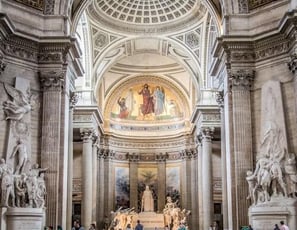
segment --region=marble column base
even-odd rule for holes
[[[44,210],[40,208],[7,208],[6,215],[6,224],[7,228],[2,230],[12,230],[16,229],[29,230],[43,230],[44,228],[43,223],[44,225]]]
[[[292,198],[276,197],[271,197],[271,202],[262,203],[254,205],[249,208],[249,221],[252,226],[254,230],[269,230],[273,229],[275,224],[278,224],[280,227],[280,220],[284,221],[289,227],[290,229],[294,229],[297,225],[297,200]]]

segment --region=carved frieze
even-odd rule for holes
[[[44,8],[44,2],[46,1],[42,0],[14,0],[25,5],[39,10],[43,10]]]
[[[129,161],[134,162],[136,162],[140,160],[140,157],[138,153],[129,153],[127,157],[128,157]]]
[[[5,69],[6,65],[6,64],[3,59],[4,59],[3,56],[0,55],[0,76],[1,74]]]
[[[290,46],[289,40],[283,40],[275,43],[270,42],[272,43],[266,45],[263,47],[259,47],[259,49],[256,45],[255,56],[255,57],[257,61],[267,59],[287,52]]]
[[[165,162],[168,157],[168,154],[166,153],[157,153],[155,156],[155,160],[158,162]]]
[[[38,63],[42,64],[49,63],[65,63],[68,52],[71,46],[71,43],[69,42],[64,42],[62,43],[56,43],[42,44],[39,49],[38,58]]]
[[[252,81],[254,80],[254,76],[255,74],[254,70],[248,69],[241,69],[239,70],[230,70],[229,73],[229,77],[230,85],[232,86],[232,90],[249,90],[251,86]]]

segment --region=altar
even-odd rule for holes
[[[140,212],[138,216],[139,219],[141,224],[143,225],[145,230],[151,230],[160,229],[164,229],[164,217],[163,213],[159,214],[154,212]]]

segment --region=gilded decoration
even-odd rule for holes
[[[39,10],[43,10],[44,8],[44,0],[14,0],[25,5]]]
[[[160,81],[152,81],[152,79],[147,79],[147,81],[144,77],[141,81],[137,80],[132,80],[128,87],[122,87],[118,89],[117,98],[115,95],[111,106],[110,119],[116,121],[140,121],[158,122],[167,121],[176,121],[184,119],[185,115],[185,111],[183,101],[179,96],[176,91],[176,89],[172,89],[170,85]]]

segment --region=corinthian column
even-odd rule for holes
[[[98,167],[97,169],[98,163],[97,161],[98,157],[98,136],[93,136],[93,140],[92,157],[92,222],[96,220],[97,216],[97,212],[96,208],[97,204],[97,177]]]
[[[202,136],[200,133],[198,136],[197,134],[197,139],[198,147],[197,145],[198,153],[198,157],[197,155],[198,161],[198,198],[198,207],[199,225],[199,229],[203,229],[203,199],[202,182],[202,145]]]
[[[235,197],[235,210],[232,211],[233,215],[233,228],[237,228],[248,223],[248,212],[249,204],[246,198],[248,195],[248,188],[246,180],[246,171],[252,169],[252,131],[251,116],[250,93],[250,86],[254,76],[254,71],[250,70],[239,70],[230,72],[230,84],[232,88],[233,120],[234,148],[234,160],[233,164],[234,172],[234,178],[233,185]],[[235,220],[238,223],[234,223]]]
[[[137,171],[138,169],[139,155],[135,153],[132,153],[128,155],[129,161],[130,162],[129,169],[130,191],[130,205],[131,209],[133,207],[136,209],[134,210],[138,210],[138,200],[137,193],[138,195],[137,182],[137,177],[138,173]]]
[[[156,155],[157,164],[158,176],[158,194],[157,209],[159,210],[154,210],[160,212],[164,209],[165,205],[166,187],[166,154],[159,153],[161,154]]]
[[[212,183],[213,179],[212,172],[212,141],[211,141],[213,136],[214,128],[202,128],[201,132],[202,136],[202,155],[203,153],[202,162],[202,176],[203,174],[202,183],[203,205],[203,229],[209,229],[210,226],[213,222],[213,217],[214,213],[213,208],[213,187]]]
[[[67,229],[71,229],[72,225],[72,198],[73,188],[72,190],[73,184],[73,111],[76,104],[78,100],[77,95],[73,93],[70,98],[69,113],[69,131],[68,133],[69,139],[68,146],[69,144],[68,151],[68,172],[67,195],[68,193],[67,200],[67,214],[66,225]]]
[[[46,73],[41,73],[41,82],[43,90],[43,103],[42,126],[41,151],[41,164],[42,168],[49,168],[46,174],[47,192],[47,196],[46,205],[47,209],[46,214],[46,219],[47,225],[57,226],[59,219],[59,215],[62,215],[61,210],[62,204],[58,201],[62,199],[59,190],[59,183],[64,179],[59,176],[61,168],[60,165],[61,163],[59,159],[60,154],[61,132],[61,119],[62,89],[64,85],[64,72],[48,72]]]
[[[82,163],[82,222],[83,226],[88,226],[91,224],[92,220],[92,158],[93,160],[92,153],[92,144],[93,130],[91,129],[82,129],[81,131],[81,135],[83,142]]]
[[[227,186],[227,172],[226,167],[227,169],[226,159],[226,155],[225,136],[225,125],[224,106],[224,98],[223,91],[221,92],[217,92],[216,97],[217,102],[220,108],[221,118],[221,167],[222,187],[222,203],[223,223],[223,230],[228,229],[228,205]]]
[[[98,227],[98,229],[103,229],[102,222],[103,224],[104,218],[104,202],[105,198],[104,193],[104,176],[105,178],[104,169],[104,161],[106,154],[105,155],[105,150],[102,148],[99,149],[98,164],[98,175],[97,173],[98,179],[98,201],[97,214],[98,218],[97,221],[99,222]],[[109,218],[109,214],[108,216],[106,211],[107,218]]]

